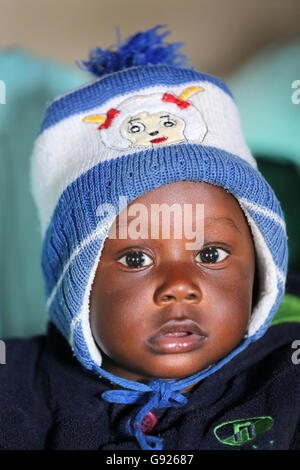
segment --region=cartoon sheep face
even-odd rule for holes
[[[131,142],[131,146],[143,146],[147,147],[151,146],[158,146],[167,143],[178,143],[185,140],[184,134],[185,122],[183,119],[170,113],[156,112],[158,113],[141,112],[134,116],[126,119],[123,123],[120,129],[121,134],[123,137]]]
[[[87,116],[82,121],[87,122],[101,124],[97,129],[104,145],[108,147],[121,150],[136,147],[154,147],[184,142],[197,143],[201,142],[206,134],[207,128],[201,113],[188,99],[192,94],[205,90],[200,87],[190,87],[182,92],[179,97],[167,92],[133,96],[124,100],[118,105],[117,109],[112,108],[108,110],[106,115]]]

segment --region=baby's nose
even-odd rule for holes
[[[179,282],[175,283],[173,283],[165,286],[157,293],[156,298],[156,302],[165,304],[171,302],[176,302],[199,303],[202,296],[200,291],[197,287],[185,282]]]
[[[158,134],[160,132],[158,131],[154,131],[149,133],[150,136],[154,136]]]

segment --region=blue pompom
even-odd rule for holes
[[[139,32],[129,38],[122,44],[120,44],[119,31],[117,31],[118,39],[118,47],[116,51],[110,49],[104,50],[98,47],[90,52],[89,57],[89,61],[82,61],[83,67],[77,60],[76,62],[81,70],[90,72],[94,75],[98,77],[117,71],[135,66],[144,65],[170,65],[179,67],[186,66],[190,66],[187,57],[183,54],[179,53],[177,49],[183,46],[184,42],[170,43],[164,43],[163,40],[171,31],[167,31],[160,35],[156,32],[160,28],[164,28],[166,25],[158,25],[153,28],[143,32]]]

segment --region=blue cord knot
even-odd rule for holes
[[[162,440],[154,436],[145,436],[141,429],[141,423],[148,412],[153,408],[176,407],[182,406],[187,403],[187,399],[180,391],[172,389],[179,386],[176,383],[158,379],[155,379],[147,385],[143,384],[138,384],[138,390],[136,386],[134,390],[110,390],[102,393],[102,398],[109,402],[135,404],[140,404],[144,405],[138,412],[135,418],[130,418],[127,422],[126,428],[128,433],[135,436],[143,450],[163,450]]]
[[[153,403],[153,407],[160,408],[167,407],[180,406],[184,405],[187,401],[186,397],[184,397],[181,393],[177,391],[173,391],[172,387],[172,383],[168,382],[168,381],[156,379],[148,384],[152,391],[151,396]]]
[[[163,381],[163,382],[158,379],[156,380],[155,380],[149,384],[150,388],[154,391],[151,394],[154,400],[153,406],[157,408],[161,408],[167,406],[172,395],[172,391],[168,382]]]

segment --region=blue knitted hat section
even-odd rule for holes
[[[127,196],[127,204],[142,195],[162,185],[181,180],[202,181],[225,188],[238,199],[252,203],[248,209],[269,248],[280,277],[285,280],[288,259],[287,240],[284,228],[284,217],[278,200],[273,190],[259,172],[241,158],[217,148],[188,144],[150,149],[99,163],[78,178],[65,189],[58,202],[44,238],[41,261],[44,275],[48,309],[51,318],[69,342],[71,334],[71,323],[75,323],[73,343],[75,355],[86,368],[93,369],[94,364],[85,341],[80,320],[76,321],[82,306],[87,284],[91,272],[109,229],[101,233],[98,229],[107,215],[97,216],[97,208],[104,203],[112,204],[119,214],[119,196]],[[284,291],[284,282],[278,277],[278,295],[266,321],[255,335],[254,340],[263,334],[280,304]],[[230,354],[223,361],[230,361]]]

